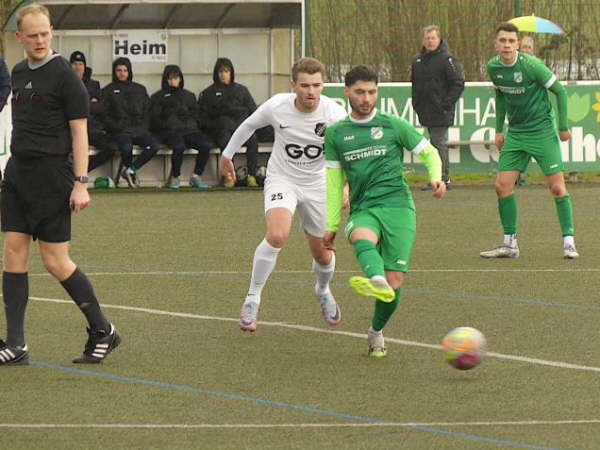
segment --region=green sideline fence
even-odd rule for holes
[[[492,84],[488,82],[467,82],[464,93],[457,104],[454,125],[449,130],[449,141],[480,141],[450,149],[450,160],[453,172],[469,172],[483,173],[495,169],[498,158],[496,147],[480,143],[484,141],[493,141],[495,125],[495,99]],[[581,172],[600,172],[600,81],[585,81],[583,82],[569,82],[566,86],[569,99],[569,125],[572,135],[570,141],[561,143],[563,159],[566,171]],[[411,83],[380,83],[377,109],[386,113],[401,117],[422,131],[426,132],[420,125],[411,103]],[[342,84],[328,84],[323,92],[327,95],[347,107]],[[413,163],[412,154],[405,152],[404,162],[408,164]],[[417,171],[425,171],[419,163],[412,166]],[[532,163],[530,167],[534,170],[539,170],[537,164]]]

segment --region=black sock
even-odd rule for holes
[[[103,330],[107,332],[110,331],[110,324],[104,316],[94,292],[92,284],[84,273],[77,267],[71,276],[60,283],[64,288],[80,309],[85,316],[89,324],[89,328],[93,331]]]
[[[25,313],[29,294],[28,285],[28,273],[13,273],[4,271],[2,275],[3,283],[2,288],[7,326],[7,344],[10,346],[17,346],[21,347],[25,345],[24,326]]]

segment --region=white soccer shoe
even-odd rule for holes
[[[519,258],[520,252],[518,246],[512,247],[503,244],[498,246],[491,250],[487,251],[480,252],[480,256],[484,258]]]
[[[315,292],[321,306],[322,315],[324,319],[329,325],[334,326],[340,323],[341,319],[341,311],[332,294],[330,290],[329,290],[324,293],[319,293],[315,285]]]
[[[256,319],[259,307],[258,303],[254,301],[250,301],[247,297],[242,307],[238,323],[238,325],[242,331],[247,331],[252,332],[256,331],[257,325],[257,321]]]
[[[369,327],[368,336],[369,348],[368,353],[368,357],[380,359],[385,357],[387,353],[385,346],[384,339],[382,331],[376,331]]]
[[[564,247],[564,259],[576,259],[580,256],[576,249],[577,248],[573,245],[568,245]]]

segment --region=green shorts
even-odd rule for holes
[[[345,229],[345,234],[348,238],[355,228],[366,228],[376,233],[379,239],[377,249],[383,260],[385,270],[407,272],[408,270],[416,233],[416,214],[414,209],[408,208],[371,208],[351,214]]]
[[[535,158],[545,176],[563,171],[564,168],[561,155],[561,149],[559,139],[555,129],[549,128],[546,130],[537,132],[521,133],[507,133],[504,144],[500,153],[498,171],[517,171],[524,172],[527,168],[531,156]]]

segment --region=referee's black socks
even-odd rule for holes
[[[73,300],[78,306],[88,321],[90,330],[95,331],[103,330],[108,333],[110,330],[110,324],[104,316],[101,310],[92,285],[86,274],[77,267],[71,276],[61,282],[62,285]]]
[[[24,331],[24,322],[29,293],[28,284],[28,273],[14,273],[4,271],[2,275],[3,284],[2,289],[5,308],[7,327],[7,345],[14,347],[23,347],[25,344]]]

